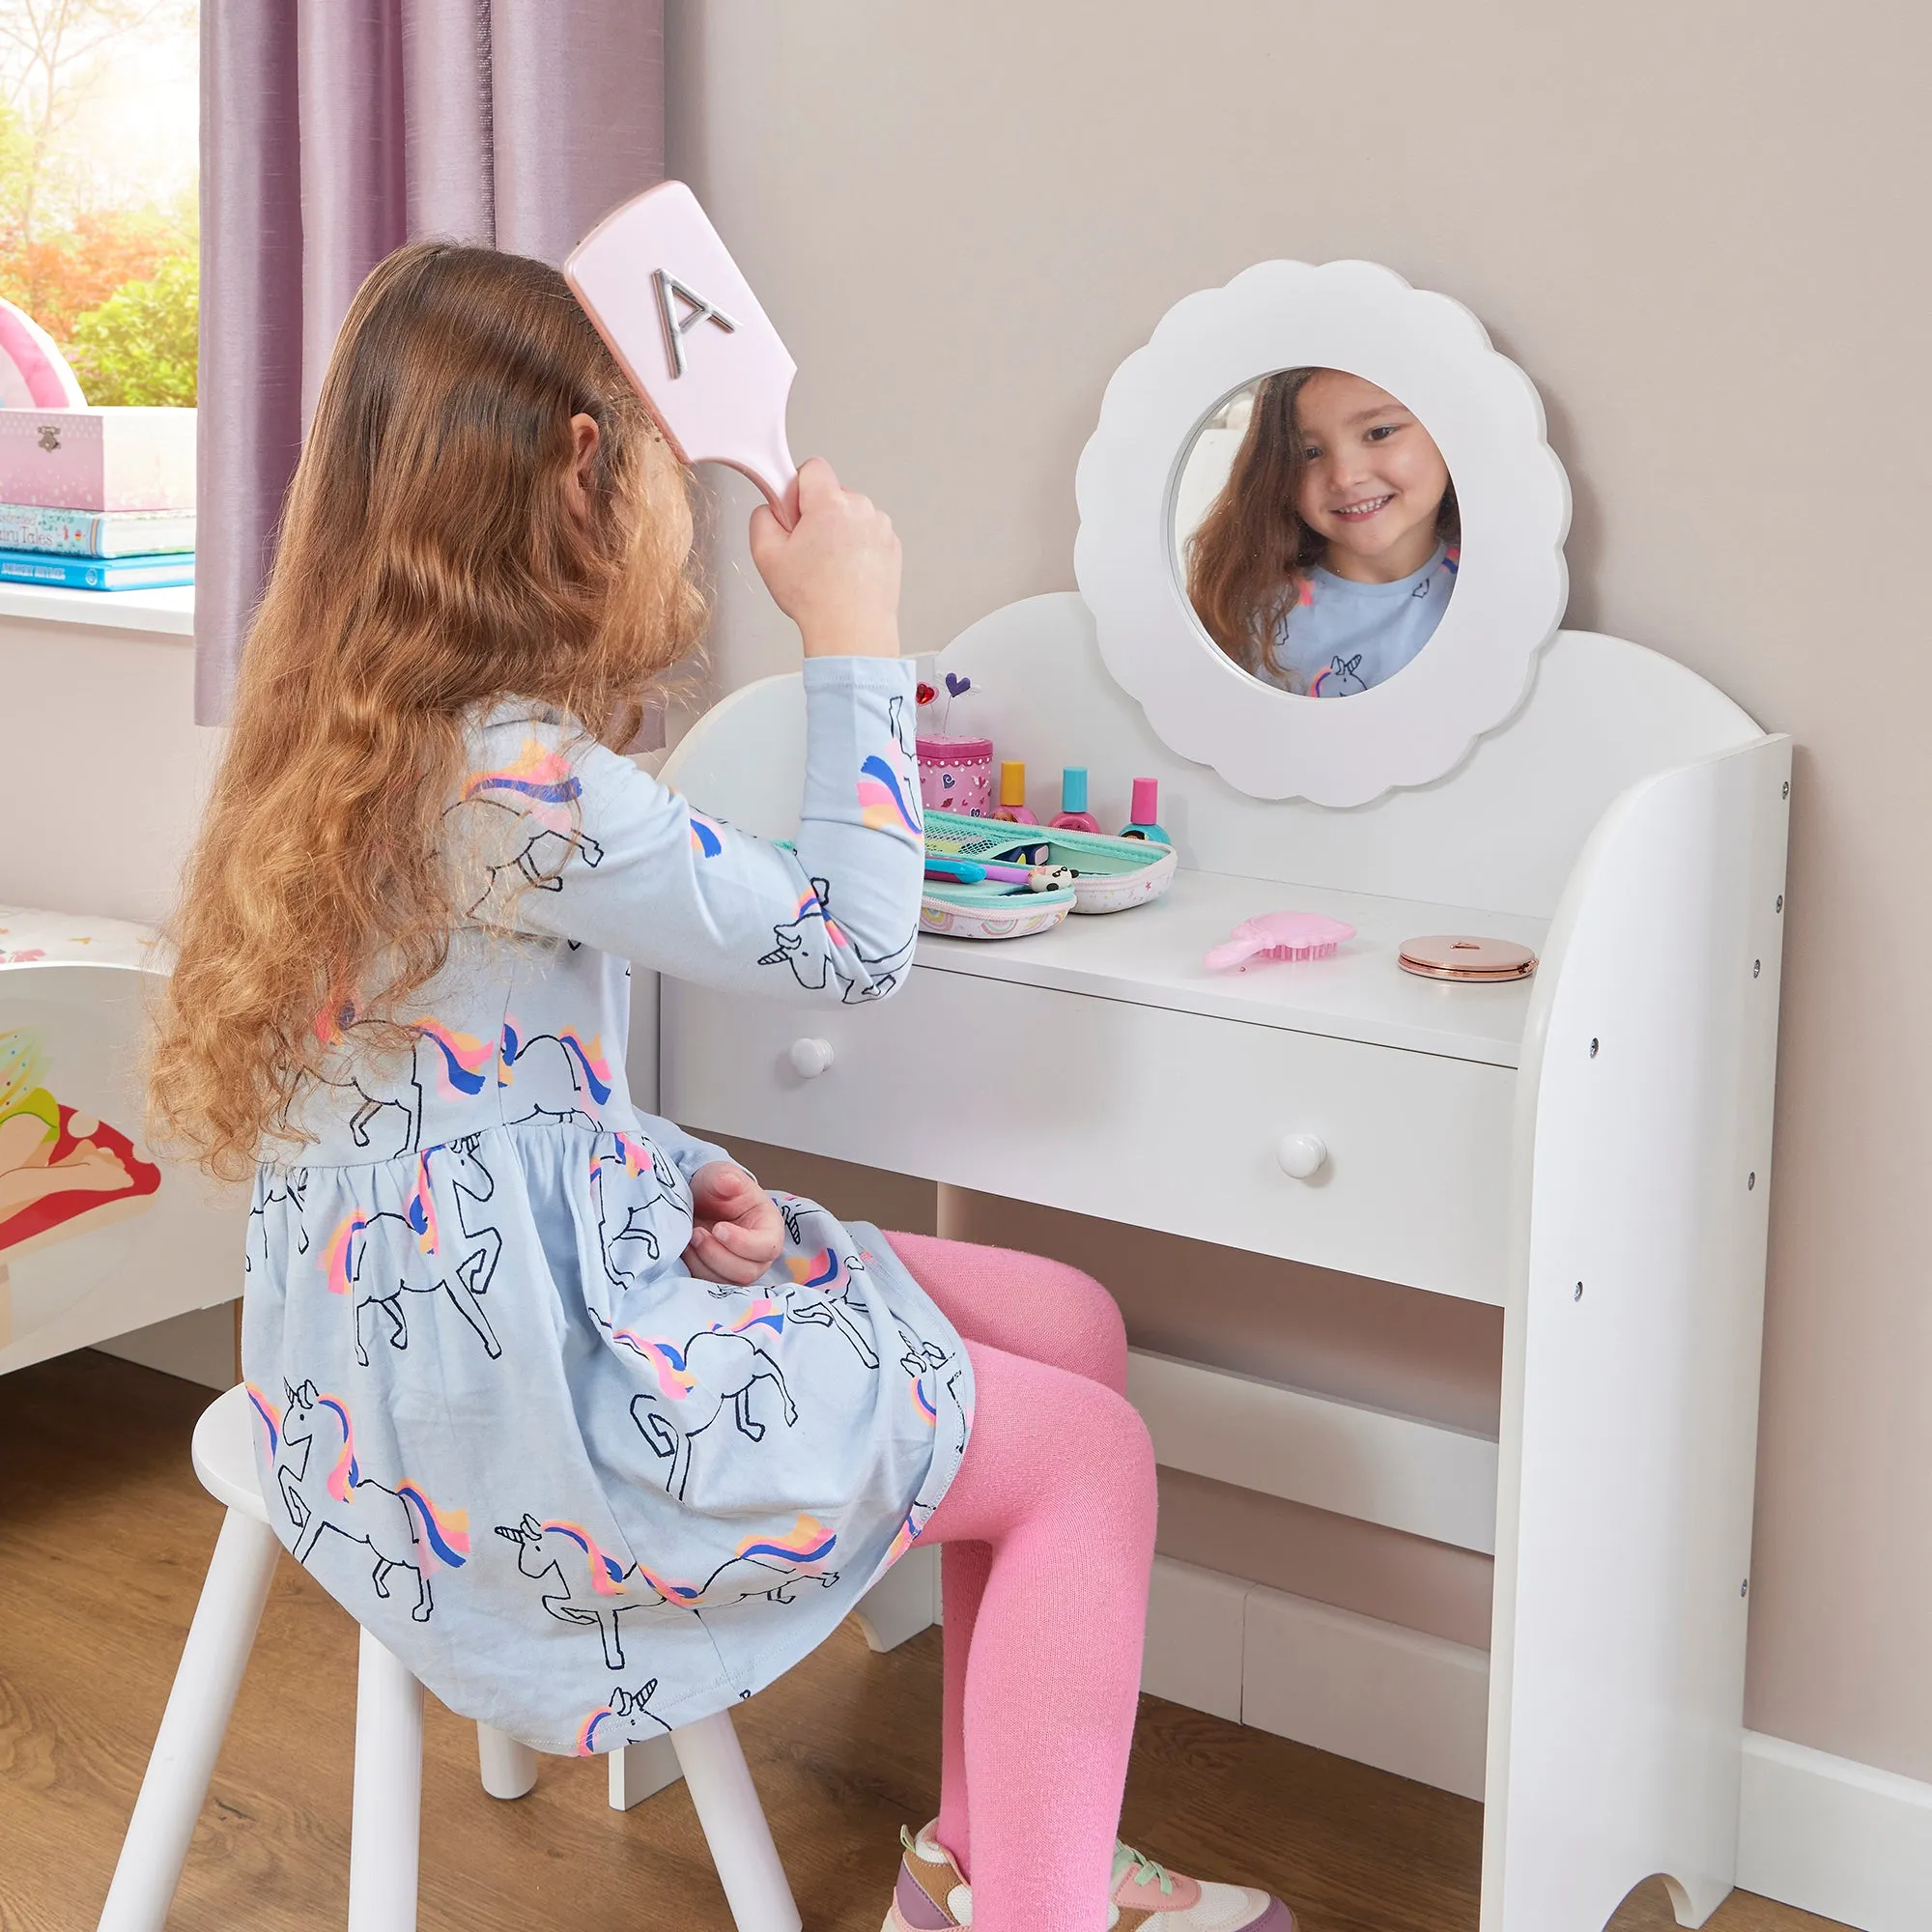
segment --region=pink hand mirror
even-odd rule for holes
[[[680,459],[688,464],[714,460],[738,469],[758,485],[787,527],[796,515],[788,499],[797,476],[785,435],[785,411],[797,366],[689,186],[668,181],[639,194],[604,217],[563,264],[564,276]]]

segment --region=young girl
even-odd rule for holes
[[[1382,682],[1406,666],[1429,641],[1447,605],[1457,571],[1460,532],[1453,486],[1436,445],[1414,416],[1387,392],[1346,371],[1319,368],[1279,372],[1258,384],[1246,431],[1225,486],[1187,545],[1189,599],[1216,643],[1241,668],[1281,689],[1321,698],[1355,695]]]
[[[256,1168],[243,1332],[265,1495],[295,1555],[447,1705],[551,1751],[600,1751],[695,1720],[753,1693],[815,1646],[912,1541],[947,1542],[942,1815],[905,1848],[889,1924],[900,1932],[1101,1932],[1115,1913],[1181,1932],[1288,1931],[1293,1920],[1265,1892],[1179,1879],[1115,1843],[1136,1696],[1155,1504],[1150,1447],[1123,1391],[1124,1337],[1105,1291],[1070,1269],[1022,1256],[842,1225],[810,1201],[766,1194],[726,1153],[632,1107],[625,1080],[630,962],[741,991],[865,1002],[893,992],[911,962],[923,872],[911,663],[897,657],[898,546],[886,520],[814,462],[800,473],[796,527],[755,515],[753,560],[804,638],[809,758],[796,842],[772,845],[699,813],[622,758],[646,684],[690,650],[701,611],[690,576],[687,482],[557,273],[531,260],[422,243],[379,266],[345,321],[288,503],[273,577],[250,637],[231,742],[186,878],[152,1086],[158,1122],[216,1171]]]

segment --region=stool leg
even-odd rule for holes
[[[682,1775],[672,1739],[668,1734],[620,1746],[609,1753],[609,1801],[611,1807],[624,1812],[678,1780]]]
[[[413,1932],[416,1925],[422,1736],[422,1693],[420,1684],[365,1628],[360,1635],[348,1922],[348,1932]]]
[[[507,1734],[479,1720],[477,1734],[481,1781],[488,1796],[506,1801],[521,1799],[533,1789],[538,1777],[538,1752]]]
[[[256,1634],[280,1546],[269,1526],[232,1509],[226,1514],[102,1912],[99,1932],[161,1932]]]
[[[800,1932],[802,1923],[727,1711],[671,1732],[671,1739],[738,1932]]]
[[[934,1546],[910,1548],[859,1602],[854,1610],[869,1648],[875,1652],[889,1652],[941,1620],[940,1547]]]

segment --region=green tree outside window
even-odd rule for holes
[[[192,406],[197,398],[198,228],[194,183],[193,70],[197,11],[194,0],[0,0],[0,294],[27,311],[62,345],[91,404]]]

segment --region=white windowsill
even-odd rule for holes
[[[90,591],[14,582],[0,582],[0,617],[139,632],[153,636],[193,638],[194,588],[190,585],[157,589],[111,591]]]

